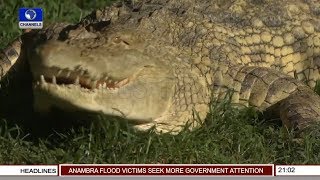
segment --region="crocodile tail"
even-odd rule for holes
[[[17,60],[19,57],[21,52],[22,42],[21,37],[20,37],[16,39],[11,43],[4,49],[2,50],[0,50],[0,81],[6,75],[11,68],[17,61]]]

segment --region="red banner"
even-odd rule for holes
[[[207,164],[191,165],[166,164],[132,165],[119,165],[121,164],[113,165],[91,165],[83,164],[79,165],[71,164],[69,165],[65,164],[61,164],[59,170],[60,168],[60,176],[81,176],[85,175],[92,176],[92,175],[105,176],[161,176],[165,175],[170,176],[273,176],[273,164],[267,165],[221,165]]]

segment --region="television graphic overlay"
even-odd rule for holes
[[[0,165],[0,176],[56,176],[70,177],[91,176],[120,176],[124,177],[129,176],[156,176],[160,177],[176,176],[209,177],[219,176],[226,177],[233,177],[231,176],[240,177],[262,177],[285,176],[315,176],[320,177],[320,165],[287,165],[265,164],[56,164],[46,165]]]
[[[42,8],[19,8],[19,28],[22,29],[42,29],[43,27],[43,12]]]

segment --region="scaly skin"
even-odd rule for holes
[[[21,49],[20,59],[29,61],[34,80],[35,109],[41,112],[47,112],[53,106],[72,112],[77,110],[101,112],[107,116],[118,116],[133,122],[136,129],[144,131],[154,127],[157,133],[169,132],[175,135],[188,123],[190,129],[201,125],[208,112],[211,99],[224,99],[228,91],[232,91],[232,103],[252,106],[261,111],[269,111],[280,117],[286,126],[302,130],[314,122],[318,122],[320,115],[320,97],[311,90],[319,79],[320,53],[320,3],[311,0],[307,1],[248,0],[222,1],[201,0],[168,1],[148,0],[129,3],[116,3],[112,6],[94,12],[85,18],[78,24],[69,26],[57,24],[38,32],[27,33],[21,37],[22,41],[16,41],[10,46],[3,50],[4,54],[0,56],[2,72],[0,77],[4,76],[17,59]]]

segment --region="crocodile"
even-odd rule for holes
[[[98,113],[107,116],[115,116],[132,122],[132,127],[140,131],[146,131],[152,129],[157,133],[167,133],[176,134],[186,128],[191,130],[202,126],[210,110],[210,104],[214,100],[220,101],[230,96],[231,103],[238,107],[252,107],[258,111],[271,113],[280,119],[285,127],[300,131],[320,121],[320,97],[313,90],[320,75],[320,3],[314,0],[141,0],[136,1],[118,1],[107,7],[95,10],[76,24],[60,23],[52,24],[43,29],[26,32],[1,51],[0,58],[0,78],[4,78],[16,63],[26,61],[32,73],[34,104],[34,110],[39,113],[49,113],[54,106],[72,114],[77,111]]]

